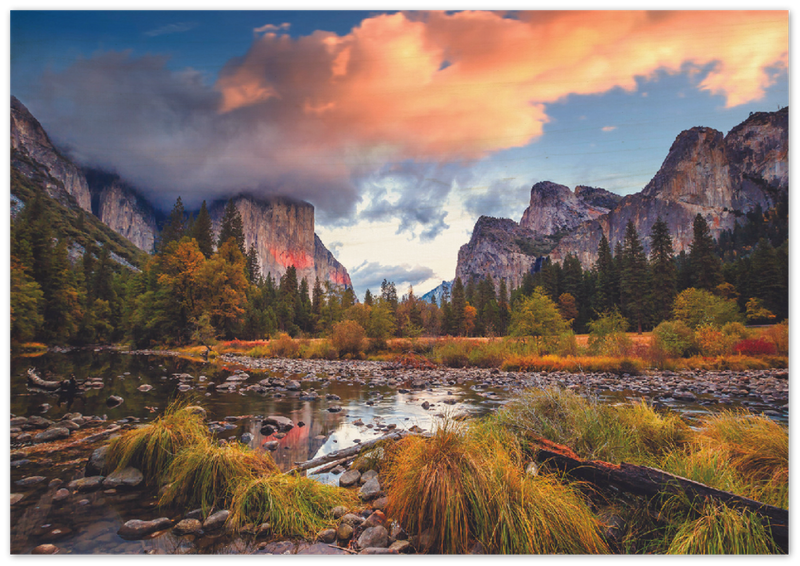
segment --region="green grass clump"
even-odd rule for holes
[[[215,507],[225,506],[229,502],[238,483],[249,481],[259,476],[279,473],[279,469],[272,459],[270,455],[258,453],[241,444],[218,445],[207,440],[182,449],[173,459],[167,472],[169,484],[159,503],[165,505],[176,503],[182,505],[200,506],[206,512]]]
[[[686,521],[679,527],[666,552],[670,554],[778,554],[779,550],[758,517],[747,511],[742,512],[725,506],[717,506],[706,504],[700,512],[699,517]]]
[[[173,459],[181,449],[197,445],[208,445],[210,436],[202,415],[186,403],[171,403],[163,414],[150,424],[126,432],[110,442],[107,460],[110,467],[120,469],[129,466],[136,467],[142,471],[146,483],[150,485],[164,483],[167,471]]]
[[[431,534],[425,551],[436,553],[466,553],[472,540],[478,540],[489,553],[606,553],[608,549],[600,534],[600,525],[576,489],[546,475],[525,475],[522,449],[509,432],[491,423],[467,425],[445,420],[430,438],[406,437],[390,455],[385,469],[389,506],[386,512],[397,519],[410,533],[419,534],[427,530]]]
[[[236,527],[249,523],[255,524],[270,523],[273,533],[281,537],[307,537],[336,524],[330,510],[339,505],[351,508],[358,503],[354,492],[333,486],[322,484],[310,478],[294,475],[276,474],[253,478],[238,484],[233,493],[229,523]]]
[[[689,426],[676,414],[660,414],[644,402],[630,405],[614,406],[602,404],[595,400],[586,399],[571,391],[557,388],[550,388],[542,390],[528,390],[498,413],[497,418],[501,424],[570,447],[582,458],[603,460],[616,463],[624,461],[641,464],[650,464],[660,455],[682,445],[689,436]]]

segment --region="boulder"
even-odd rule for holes
[[[370,501],[376,499],[384,494],[383,493],[377,477],[373,477],[363,485],[359,491],[359,497],[365,501]]]
[[[168,518],[162,517],[149,521],[145,521],[136,519],[128,521],[122,525],[117,534],[123,539],[132,540],[137,540],[143,538],[149,534],[169,528],[173,522]]]
[[[358,545],[360,549],[373,548],[386,548],[389,543],[389,538],[388,533],[383,526],[368,527],[358,538]]]
[[[301,544],[295,554],[300,555],[346,555],[348,552],[340,548],[335,547],[323,542],[318,542],[313,544]]]
[[[67,487],[72,490],[79,492],[89,492],[97,490],[102,487],[102,483],[105,478],[104,476],[91,476],[78,479],[70,482]]]
[[[276,427],[279,431],[284,432],[290,430],[295,426],[292,420],[286,417],[280,416],[268,416],[264,421],[265,423]]]
[[[389,548],[372,547],[368,547],[359,552],[359,554],[367,555],[388,554],[399,554],[397,550]]]
[[[364,521],[363,526],[367,528],[371,527],[380,526],[384,526],[386,522],[386,518],[385,514],[381,511],[375,511]]]
[[[212,531],[221,528],[225,523],[227,519],[231,512],[227,510],[221,510],[207,517],[202,526],[204,530],[208,531]]]
[[[340,487],[351,487],[359,483],[360,478],[362,474],[357,470],[349,470],[342,474],[339,479],[339,483]]]
[[[69,497],[70,493],[69,489],[63,488],[59,488],[53,496],[53,501],[58,502],[62,501]]]
[[[354,528],[358,527],[364,522],[364,518],[354,514],[348,513],[341,518],[341,523],[347,524]]]
[[[107,472],[107,465],[106,460],[109,448],[106,445],[93,451],[86,465],[86,476],[98,475],[102,475]]]
[[[378,472],[375,470],[366,470],[361,476],[358,482],[362,485],[366,484],[370,479],[378,477]]]
[[[59,548],[52,544],[43,544],[34,548],[31,553],[39,555],[57,554],[59,552]]]
[[[112,489],[121,488],[135,488],[141,485],[144,479],[142,472],[135,468],[129,466],[125,468],[113,472],[103,480],[103,487]]]
[[[112,408],[116,407],[120,405],[124,402],[124,399],[120,396],[114,395],[112,395],[107,398],[106,403],[108,407]]]
[[[173,533],[179,536],[181,536],[195,533],[201,530],[202,524],[199,520],[191,518],[180,520],[180,522],[173,528]]]
[[[393,550],[400,554],[404,554],[411,553],[413,549],[409,541],[405,540],[398,540],[389,545],[389,550]]]
[[[317,535],[316,540],[319,542],[329,544],[335,542],[337,535],[336,530],[329,528],[320,531]]]
[[[33,437],[33,441],[36,443],[50,442],[51,441],[68,438],[70,434],[70,430],[68,428],[61,426],[54,426],[43,431],[37,434]]]
[[[17,486],[25,487],[36,484],[40,483],[46,479],[45,477],[41,476],[30,476],[23,478],[14,482]]]
[[[349,524],[342,522],[338,527],[336,531],[336,536],[338,540],[343,541],[349,541],[352,537],[354,532],[354,528]]]
[[[331,512],[334,518],[334,519],[338,519],[342,517],[346,514],[347,514],[347,508],[343,506],[337,506],[333,508]]]

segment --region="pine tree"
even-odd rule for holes
[[[205,199],[202,203],[200,210],[191,227],[190,236],[197,241],[199,249],[207,259],[213,254],[213,234],[211,218],[207,208]]]
[[[676,288],[677,272],[674,260],[674,253],[672,239],[667,224],[659,217],[652,227],[650,235],[650,245],[651,249],[650,260],[652,279],[650,288],[652,300],[653,323],[657,324],[662,321],[671,318],[671,313],[674,300],[677,293]]]
[[[260,279],[259,262],[257,252],[254,245],[251,244],[246,257],[246,272],[248,279],[248,281],[254,284],[258,284]]]
[[[751,290],[751,296],[762,300],[767,309],[777,315],[782,315],[785,309],[784,304],[786,296],[777,252],[766,238],[761,238],[751,257]]]
[[[161,233],[159,245],[159,251],[162,253],[170,242],[178,242],[186,233],[186,220],[184,206],[179,196]]]
[[[648,289],[647,259],[637,231],[632,221],[629,221],[626,227],[622,257],[622,271],[620,279],[620,287],[623,309],[627,317],[636,324],[637,332],[641,334],[643,322],[646,314]]]
[[[451,304],[452,314],[451,326],[448,330],[454,335],[461,336],[465,334],[464,314],[467,303],[465,295],[465,291],[463,283],[460,277],[457,277],[452,288],[452,300]]]
[[[365,293],[364,304],[371,307],[373,304],[373,296],[370,290],[368,288]]]
[[[219,238],[216,246],[220,248],[222,244],[230,238],[234,238],[242,254],[246,255],[244,232],[241,216],[235,204],[233,199],[229,199],[225,206],[221,223]]]
[[[720,261],[714,253],[714,243],[706,220],[698,212],[693,223],[693,239],[690,250],[689,259],[691,265],[693,286],[696,288],[711,291],[722,282],[721,266]]]
[[[603,234],[598,248],[598,259],[595,265],[595,269],[597,276],[596,290],[594,304],[595,312],[600,313],[610,311],[615,304],[614,297],[614,280],[615,276],[614,269],[614,262],[610,246],[605,234]]]

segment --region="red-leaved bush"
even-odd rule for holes
[[[754,339],[744,339],[735,344],[733,351],[737,354],[752,356],[759,355],[773,355],[777,354],[777,349],[774,343],[762,338],[758,338]]]

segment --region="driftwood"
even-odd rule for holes
[[[356,455],[352,455],[332,462],[321,467],[310,473],[313,474],[317,474],[326,473],[338,466],[348,463],[356,457]]]
[[[579,458],[570,449],[543,439],[534,439],[539,444],[537,458],[540,462],[546,461],[575,478],[585,481],[600,487],[614,487],[624,492],[650,497],[662,493],[685,494],[690,498],[700,498],[718,501],[728,506],[752,512],[765,519],[768,524],[775,542],[783,551],[788,552],[788,511],[728,492],[716,489],[701,483],[653,468],[625,463],[617,465],[601,461],[586,461]]]
[[[50,391],[55,391],[60,390],[64,387],[63,384],[68,383],[68,380],[58,381],[51,381],[43,379],[36,374],[36,370],[32,368],[27,369],[28,380],[28,384],[38,388]]]
[[[303,462],[295,462],[295,467],[284,474],[288,474],[303,471],[336,461],[343,460],[356,456],[362,449],[371,447],[385,440],[398,440],[413,433],[402,431],[398,431],[348,448],[333,452],[317,458]]]

